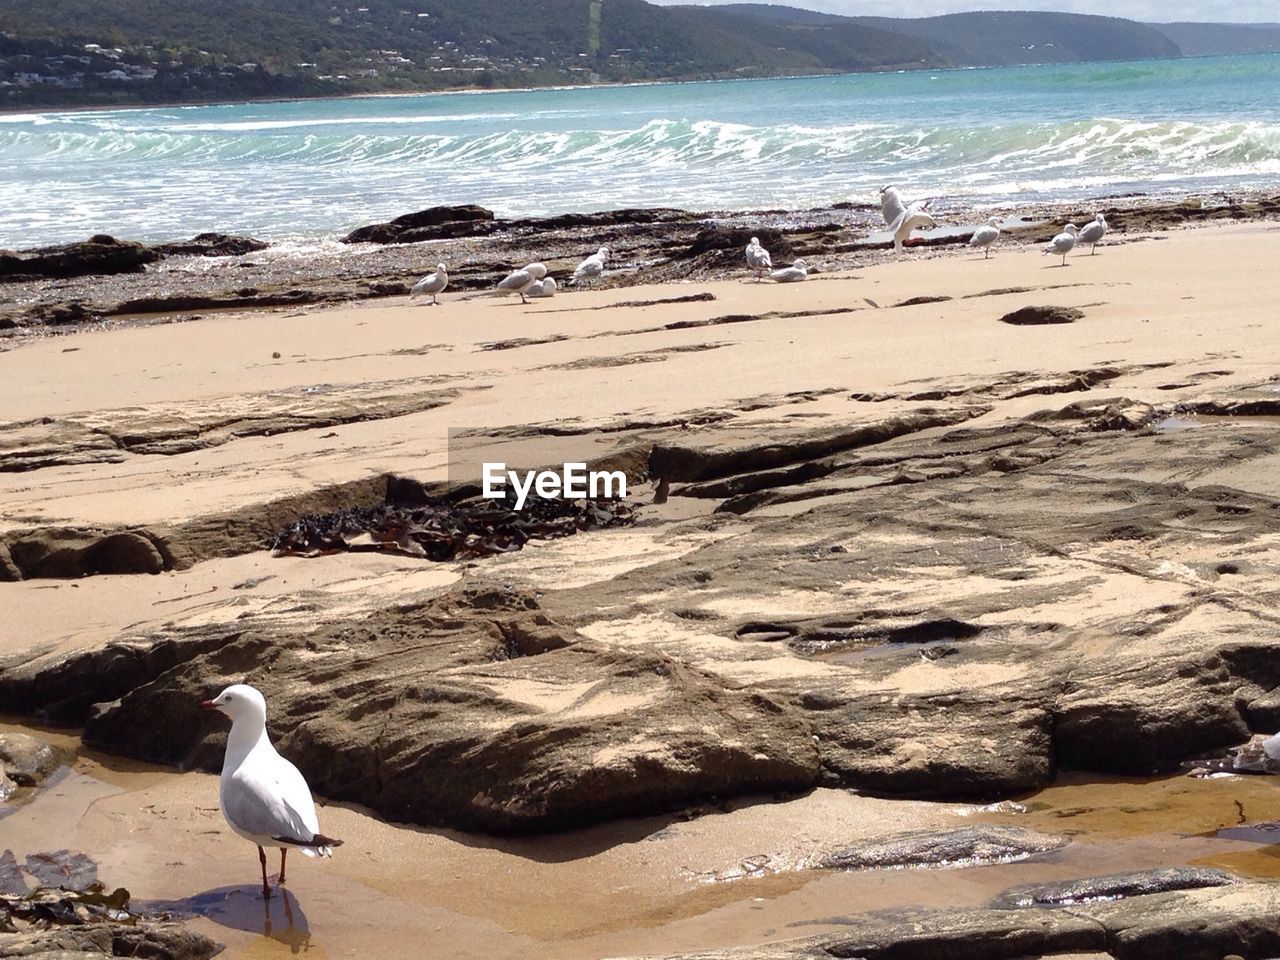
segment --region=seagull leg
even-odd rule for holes
[[[267,863],[265,851],[263,847],[259,844],[258,851],[262,874],[262,879],[264,900],[269,899],[271,894],[267,879]]]
[[[286,864],[287,848],[282,847],[280,848],[281,858],[281,863],[278,884],[284,884],[286,878],[285,874],[286,868]]]

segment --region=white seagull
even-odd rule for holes
[[[1082,243],[1087,243],[1091,245],[1091,256],[1096,252],[1096,244],[1104,238],[1108,231],[1108,226],[1103,213],[1098,213],[1094,220],[1085,225],[1080,231],[1078,239]]]
[[[767,250],[761,246],[758,237],[753,236],[745,250],[745,254],[748,265],[754,272],[757,283],[762,275],[772,269],[771,259]]]
[[[569,281],[570,285],[599,278],[603,275],[606,260],[609,254],[608,247],[601,245],[596,253],[583,260],[574,271]]]
[[[934,228],[937,224],[932,217],[925,209],[926,204],[916,203],[903,210],[901,214],[889,225],[889,230],[892,231],[895,254],[900,254],[903,249],[904,242],[908,240],[912,231],[917,229],[926,230]]]
[[[1065,266],[1066,257],[1076,244],[1077,238],[1077,227],[1073,224],[1067,224],[1062,231],[1054,237],[1044,249],[1044,254],[1062,255],[1062,265]]]
[[[411,300],[419,296],[432,296],[431,305],[438,305],[437,295],[444,291],[448,284],[448,275],[445,263],[438,263],[434,272],[423,277],[411,287],[410,296]]]
[[[285,860],[289,848],[297,848],[310,857],[331,857],[333,847],[341,845],[343,841],[321,835],[312,795],[303,776],[292,763],[277,753],[270,740],[266,728],[266,704],[263,695],[252,686],[237,684],[225,688],[215,699],[202,701],[202,706],[226,714],[232,721],[220,781],[220,803],[225,819],[236,833],[257,845],[262,874],[264,900],[272,894],[268,884],[265,847],[278,846],[282,854],[278,883],[285,883]]]
[[[999,221],[997,217],[990,217],[985,225],[980,227],[975,231],[968,244],[968,247],[984,249],[984,258],[989,258],[990,248],[1000,236]]]
[[[543,263],[531,263],[520,269],[515,271],[499,282],[494,292],[499,295],[512,292],[520,295],[522,302],[527,302],[526,293],[534,283],[543,279],[547,273],[547,269]]]
[[[558,288],[554,278],[548,276],[543,279],[535,282],[526,292],[526,296],[530,298],[549,298],[555,296]]]
[[[769,275],[772,280],[779,283],[801,282],[807,279],[808,270],[807,265],[803,259],[796,259],[790,267],[773,270]]]
[[[901,253],[904,243],[915,229],[933,229],[937,224],[927,210],[932,200],[918,201],[907,205],[894,185],[882,187],[880,193],[882,217],[894,239],[895,253]]]
[[[886,225],[891,225],[906,211],[906,205],[901,198],[896,186],[889,185],[881,188],[880,193],[882,216]]]

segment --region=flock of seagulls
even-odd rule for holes
[[[915,231],[933,229],[938,225],[929,209],[931,200],[905,202],[896,186],[889,185],[880,190],[881,215],[892,238],[895,254],[901,254]],[[525,303],[532,299],[555,297],[559,287],[544,263],[534,262],[512,272],[485,294],[496,296],[515,294]],[[756,282],[766,278],[778,283],[802,282],[808,278],[810,269],[803,259],[797,259],[790,266],[775,269],[769,252],[755,235],[745,249],[746,262]],[[1068,223],[1044,249],[1044,253],[1061,256],[1064,267],[1069,253],[1079,244],[1089,244],[1093,253],[1109,230],[1104,215],[1100,213],[1082,229]],[[568,280],[569,287],[588,283],[604,276],[610,252],[603,244],[597,251],[580,262]],[[434,271],[423,277],[411,288],[410,299],[429,296],[431,306],[439,304],[438,296],[446,289],[449,279],[446,264],[438,263]],[[984,260],[990,258],[992,247],[1001,237],[1000,220],[992,217],[974,232],[968,243],[969,248],[983,251]]]

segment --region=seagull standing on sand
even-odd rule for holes
[[[569,285],[596,279],[603,275],[606,260],[609,254],[608,248],[602,245],[596,253],[583,260],[574,271],[569,281]]]
[[[984,226],[979,227],[974,233],[967,245],[972,248],[984,248],[984,259],[989,258],[990,248],[1000,236],[999,221],[997,217],[991,217]]]
[[[808,270],[807,265],[803,259],[796,259],[790,267],[773,270],[769,275],[772,280],[779,283],[801,282],[807,279]]]
[[[549,298],[555,296],[558,288],[554,278],[548,276],[543,279],[535,282],[526,292],[526,296],[530,298]]]
[[[321,835],[312,795],[303,776],[293,764],[278,754],[270,741],[266,728],[266,704],[263,695],[252,686],[237,684],[228,687],[212,700],[203,701],[201,706],[224,713],[232,721],[220,781],[220,803],[225,819],[236,833],[257,845],[261,868],[264,900],[272,894],[268,884],[265,846],[280,847],[281,861],[278,883],[285,883],[285,861],[289,848],[297,848],[310,857],[331,857],[333,848],[343,842]]]
[[[1108,231],[1108,226],[1103,213],[1098,213],[1093,221],[1085,225],[1079,234],[1079,242],[1091,244],[1091,256],[1096,252],[1096,246],[1105,236]]]
[[[1066,257],[1076,244],[1077,238],[1077,227],[1073,224],[1067,224],[1062,231],[1054,237],[1044,249],[1044,254],[1062,255],[1062,266],[1065,266]]]
[[[437,295],[444,291],[448,283],[448,275],[445,263],[437,263],[435,272],[428,274],[412,286],[410,293],[410,299],[427,295],[432,296],[431,305],[438,305]]]
[[[510,274],[496,285],[495,293],[502,294],[513,292],[519,294],[522,302],[527,302],[526,294],[533,284],[543,279],[547,273],[547,269],[543,263],[532,263]]]
[[[767,250],[761,246],[758,237],[753,236],[745,250],[745,254],[748,265],[754,271],[756,282],[760,280],[761,276],[772,269],[771,259]]]

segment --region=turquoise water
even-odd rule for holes
[[[882,184],[895,182],[909,195],[942,197],[960,207],[1050,201],[1136,192],[1177,193],[1280,187],[1280,54],[1240,57],[640,86],[12,115],[0,115],[0,248],[78,239],[97,231],[146,240],[178,238],[213,229],[274,239],[334,237],[358,225],[439,203],[480,203],[504,215],[536,215],[637,206],[678,206],[694,209],[800,208],[874,198]]]

